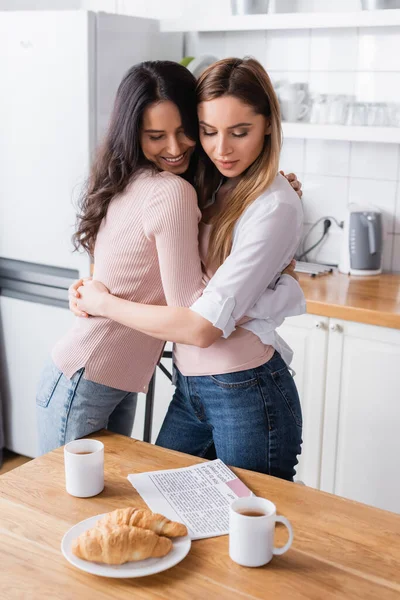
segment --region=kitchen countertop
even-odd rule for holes
[[[350,276],[338,273],[335,273],[314,278],[304,274],[299,275],[299,281],[305,295],[307,303],[307,312],[311,314],[330,317],[391,328],[400,329],[400,275],[392,274],[384,274],[377,276],[364,277]]]
[[[195,457],[168,450],[126,437],[103,431],[94,434],[105,444],[105,490],[96,497],[85,499],[71,497],[65,492],[63,447],[0,476],[0,598],[47,598],[62,600],[93,598],[98,600],[119,599],[154,599],[229,600],[233,598],[263,600],[267,597],[288,600],[342,599],[347,600],[396,600],[400,594],[400,516],[304,486],[291,483],[276,478],[240,469],[232,469],[256,495],[268,498],[277,505],[277,510],[292,522],[294,533],[293,546],[285,555],[274,557],[270,565],[255,569],[243,568],[231,561],[228,554],[228,536],[194,541],[189,555],[174,568],[157,575],[135,579],[111,579],[92,576],[76,569],[65,560],[60,551],[61,536],[74,524],[91,516],[129,505],[144,505],[143,501],[127,479],[127,474],[182,467],[204,461]],[[281,546],[286,540],[285,528],[277,527],[276,543]]]

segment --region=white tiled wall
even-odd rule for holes
[[[387,28],[306,30],[291,31],[223,32],[199,34],[197,52],[212,53],[219,57],[252,55],[262,63],[274,81],[282,79],[308,83],[312,92],[354,94],[359,100],[400,102],[400,27]],[[400,153],[398,145],[316,140],[285,139],[281,157],[281,169],[294,171],[303,182],[304,194],[305,232],[319,217],[332,216],[340,221],[345,217],[347,205],[351,202],[375,205],[383,211],[385,235],[384,246],[384,270],[400,272]],[[340,230],[332,224],[327,240],[309,258],[337,264],[339,258]],[[323,224],[312,232],[307,242],[307,247],[319,239]]]

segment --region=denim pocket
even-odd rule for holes
[[[302,417],[301,406],[296,386],[292,377],[287,367],[285,367],[274,372],[271,375],[275,385],[285,400],[286,404],[292,415],[297,426],[301,428],[302,426]]]
[[[254,370],[245,370],[243,371],[235,372],[231,373],[212,375],[210,377],[214,384],[222,388],[228,389],[243,389],[251,387],[258,383],[258,379]]]
[[[36,400],[36,405],[43,407],[47,407],[49,403],[57,385],[60,379],[63,374],[56,366],[51,360],[46,366],[43,371],[40,380],[37,393]]]

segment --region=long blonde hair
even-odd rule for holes
[[[197,85],[197,95],[198,103],[215,99],[224,96],[233,96],[252,108],[256,114],[261,114],[270,120],[270,133],[266,135],[263,148],[259,156],[248,168],[235,188],[231,193],[225,209],[212,219],[212,229],[207,260],[208,264],[221,265],[231,251],[234,226],[247,207],[271,185],[278,171],[282,136],[280,110],[278,100],[269,77],[265,70],[259,62],[252,58],[239,59],[235,58],[227,58],[214,63],[201,76]],[[203,152],[200,160],[197,181],[200,203],[203,207],[215,190],[222,176],[213,163]]]

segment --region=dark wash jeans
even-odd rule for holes
[[[159,446],[207,458],[219,458],[229,465],[268,474],[291,481],[295,474],[295,466],[298,462],[297,457],[301,452],[302,417],[300,401],[293,378],[279,353],[275,352],[271,360],[259,367],[234,373],[209,376],[183,376],[177,369],[177,387],[156,442]]]

